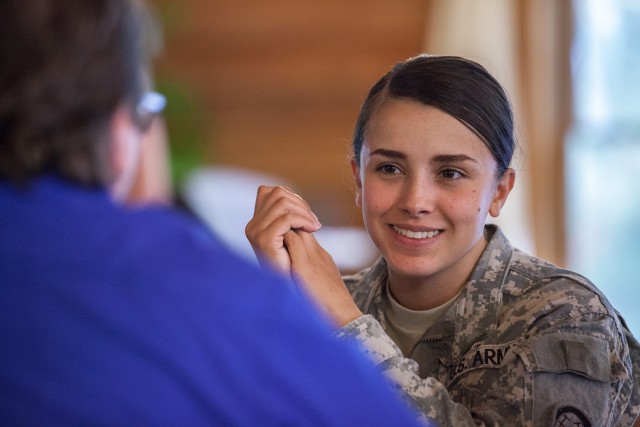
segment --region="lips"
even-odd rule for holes
[[[391,225],[393,229],[396,233],[411,239],[430,239],[436,236],[441,233],[441,230],[419,231],[415,231],[399,227],[395,225]]]

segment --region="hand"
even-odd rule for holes
[[[257,194],[254,215],[245,228],[245,233],[262,267],[268,264],[287,275],[291,275],[291,260],[285,242],[284,235],[291,230],[303,230],[309,232],[317,231],[321,226],[317,218],[308,205],[301,197],[284,187],[259,186]]]
[[[292,274],[295,280],[339,328],[363,315],[353,300],[344,283],[340,273],[330,254],[319,245],[313,234],[300,230],[290,230],[284,234],[284,240],[290,257]]]

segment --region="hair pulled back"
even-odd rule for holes
[[[358,166],[360,161],[360,154],[366,135],[367,126],[376,108],[388,98],[404,98],[414,100],[439,109],[457,119],[472,130],[488,147],[497,163],[499,177],[510,166],[515,146],[513,116],[510,103],[504,90],[494,77],[483,67],[477,63],[464,58],[453,56],[433,56],[424,54],[399,63],[372,87],[361,109],[356,125],[353,142],[353,152]]]

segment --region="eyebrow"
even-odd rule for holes
[[[407,155],[401,152],[396,151],[394,150],[384,149],[380,148],[382,149],[377,149],[370,153],[370,156],[376,155],[380,155],[386,157],[396,159],[407,159]]]
[[[435,156],[430,163],[440,164],[447,163],[456,163],[468,161],[478,163],[477,160],[465,154],[443,154]],[[399,159],[403,160],[407,159],[407,155],[401,152],[393,150],[385,149],[381,148],[374,151],[370,153],[370,156],[379,155],[393,159]]]
[[[433,158],[432,163],[455,163],[469,161],[476,163],[478,163],[477,160],[465,154],[450,154],[452,155],[445,154],[441,154],[443,155],[438,155]]]

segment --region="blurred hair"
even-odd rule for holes
[[[151,21],[142,4],[135,0],[1,0],[0,5],[0,159],[0,177],[23,183],[41,174],[56,174],[86,186],[104,186],[112,180],[108,144],[109,120],[120,104],[129,103],[133,110],[143,92],[147,75],[144,34]]]
[[[353,142],[355,161],[359,166],[361,149],[365,139],[368,123],[374,113],[375,108],[389,98],[402,98],[411,99],[436,108],[456,118],[476,134],[490,150],[498,165],[498,175],[501,176],[511,163],[515,146],[513,119],[510,103],[504,90],[485,68],[474,62],[460,57],[420,55],[399,63],[372,87],[361,109],[356,125]]]

